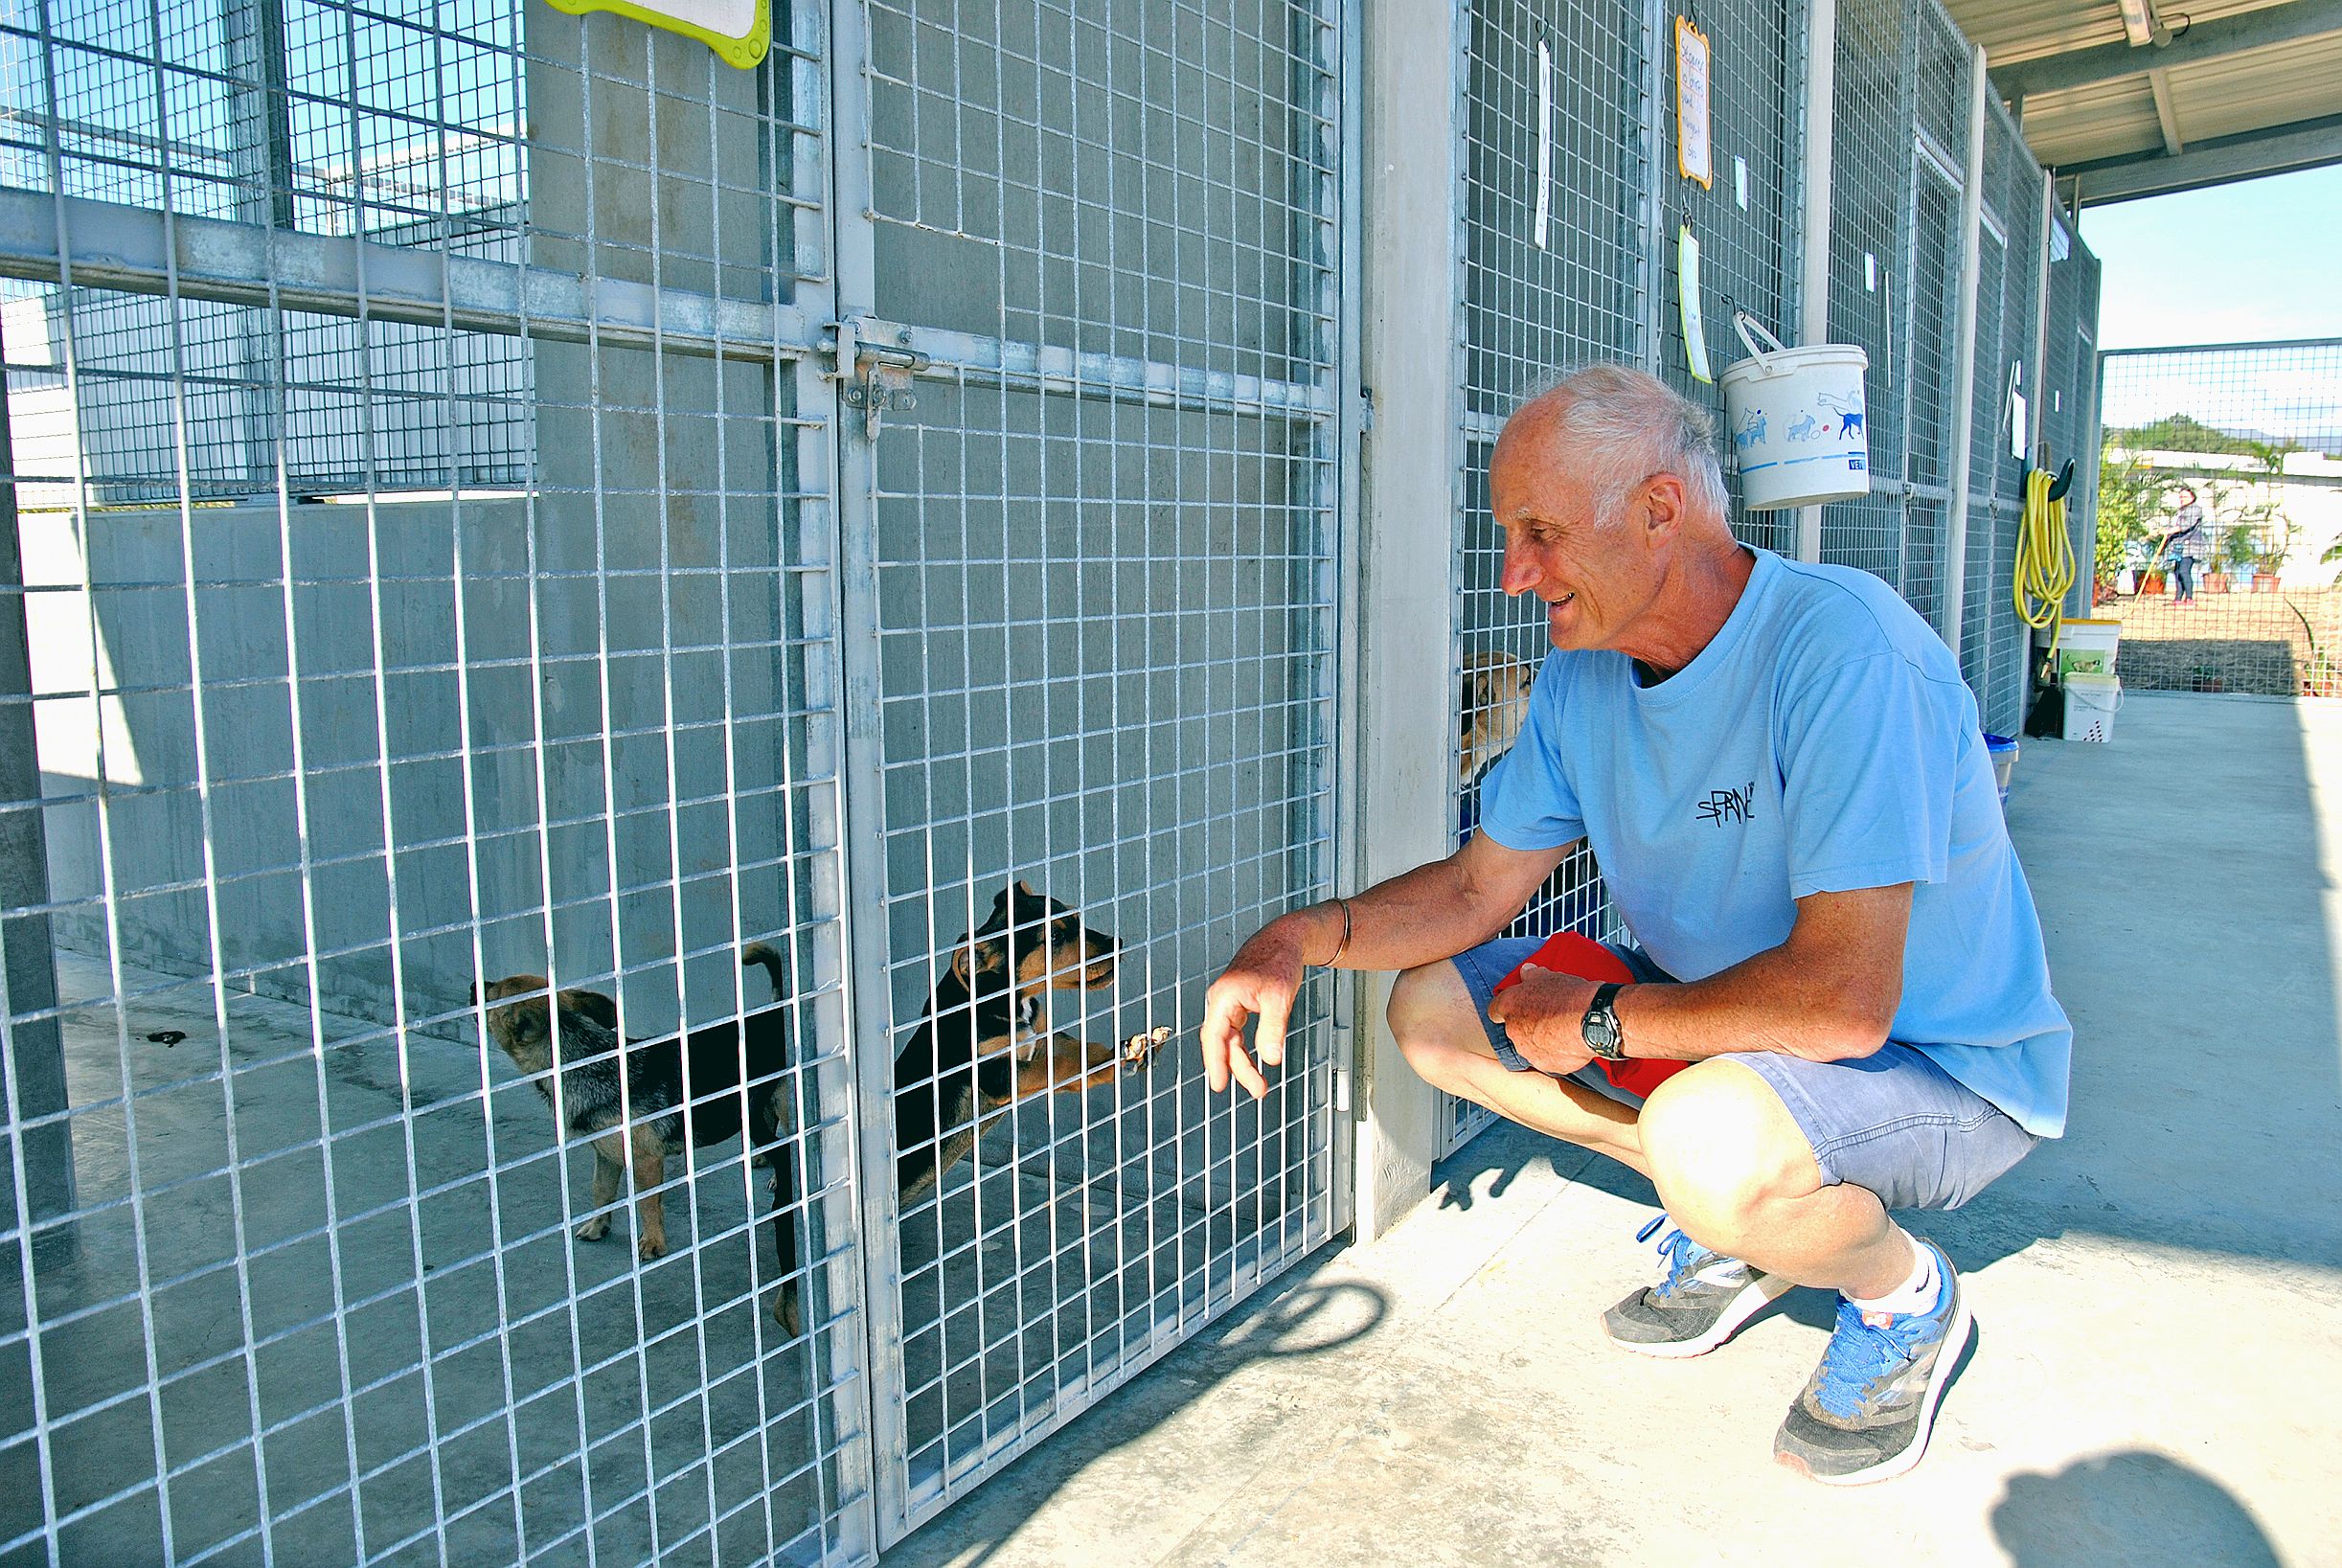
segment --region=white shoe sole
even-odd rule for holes
[[[1634,1341],[1608,1334],[1609,1342],[1622,1350],[1657,1358],[1689,1358],[1709,1352],[1726,1341],[1739,1328],[1774,1300],[1795,1286],[1795,1283],[1778,1275],[1758,1274],[1736,1295],[1704,1334],[1694,1339],[1656,1343]]]
[[[1820,1483],[1834,1486],[1859,1486],[1893,1478],[1913,1469],[1923,1456],[1931,1438],[1936,1409],[1951,1375],[1966,1349],[1973,1328],[1972,1314],[1964,1290],[1944,1344],[1931,1370],[1915,1439],[1905,1449],[1866,1469],[1843,1475],[1821,1475],[1802,1464],[1785,1459],[1784,1463]]]

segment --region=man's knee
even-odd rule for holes
[[[1766,1080],[1743,1064],[1714,1058],[1675,1075],[1654,1091],[1642,1109],[1639,1125],[1641,1145],[1662,1201],[1674,1220],[1703,1243],[1727,1250],[1759,1220],[1767,1202],[1810,1193],[1822,1184],[1819,1170],[1805,1134]]]
[[[1393,985],[1385,1015],[1391,1031],[1410,1065],[1425,1079],[1442,1086],[1454,1075],[1460,1054],[1469,1052],[1471,1041],[1485,1037],[1475,1006],[1459,971],[1451,962],[1443,960],[1401,972]]]

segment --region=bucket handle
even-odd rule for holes
[[[1736,307],[1733,316],[1733,326],[1750,353],[1762,366],[1766,364],[1765,350],[1760,349],[1751,330],[1758,336],[1762,336],[1772,352],[1778,353],[1785,352],[1785,345],[1757,318],[1746,309]]]

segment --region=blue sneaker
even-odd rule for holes
[[[1752,1269],[1747,1263],[1697,1244],[1660,1215],[1638,1232],[1637,1240],[1648,1241],[1658,1233],[1656,1245],[1665,1273],[1660,1284],[1634,1293],[1604,1312],[1604,1328],[1613,1345],[1642,1354],[1673,1358],[1694,1357],[1717,1347],[1753,1315],[1791,1286],[1793,1282]]]
[[[1927,1313],[1871,1316],[1841,1297],[1837,1324],[1821,1363],[1776,1435],[1775,1455],[1780,1463],[1830,1485],[1854,1485],[1890,1478],[1913,1467],[1923,1454],[1940,1397],[1973,1327],[1965,1292],[1948,1258],[1929,1240],[1918,1239],[1935,1255],[1940,1282],[1939,1300]]]

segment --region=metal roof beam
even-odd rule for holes
[[[2176,157],[2161,153],[2135,154],[2060,168],[2057,174],[2082,205],[2099,205],[2342,162],[2342,114],[2199,143]]]
[[[2170,86],[2168,71],[2159,67],[2148,73],[2166,155],[2176,157],[2185,151],[2185,146],[2180,133],[2176,111]]]
[[[2018,101],[2037,95],[2123,79],[2342,30],[2342,0],[2288,0],[2258,10],[2194,23],[2166,45],[2135,48],[2126,43],[2103,45],[2000,65],[1990,72],[1995,89],[2006,100]]]

